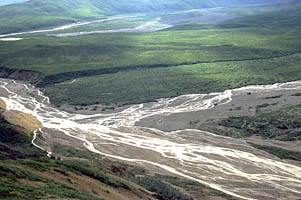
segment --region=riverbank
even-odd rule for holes
[[[203,124],[216,120],[224,119],[233,116],[254,116],[259,113],[275,111],[295,105],[301,104],[301,99],[298,94],[301,88],[301,81],[296,82],[268,85],[249,86],[226,91],[225,93],[231,93],[228,98],[228,99],[232,98],[230,103],[217,102],[215,106],[211,109],[199,110],[192,110],[188,112],[174,113],[169,113],[165,116],[157,116],[155,115],[148,118],[145,118],[135,124],[138,125],[156,128],[165,131],[172,131],[182,129],[193,129],[191,128],[201,129]],[[214,93],[211,95],[204,95],[207,96],[213,96],[211,97],[222,95],[223,93]],[[195,101],[196,105],[199,102]],[[181,97],[177,98],[181,100]]]

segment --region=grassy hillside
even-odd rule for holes
[[[20,4],[16,4],[0,7],[0,34],[15,32],[54,26],[74,22],[80,20],[85,20],[93,18],[98,18],[111,15],[160,11],[170,11],[190,9],[221,6],[237,4],[263,3],[270,2],[278,2],[278,0],[267,0],[263,1],[255,0],[230,0],[226,1],[216,0],[208,0],[204,1],[192,0],[187,1],[181,0],[167,0],[153,1],[141,0],[137,2],[137,0],[89,0],[34,0]]]

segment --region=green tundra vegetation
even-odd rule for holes
[[[260,145],[252,143],[249,143],[249,144],[258,149],[265,151],[278,157],[281,159],[286,159],[298,161],[301,161],[301,152],[292,151],[277,147],[271,146]]]
[[[267,112],[262,112],[258,110],[256,116],[251,116],[231,117],[221,120],[214,122],[212,122],[202,125],[202,130],[205,130],[213,132],[217,134],[237,138],[241,138],[253,136],[258,136],[265,139],[272,139],[282,141],[288,141],[292,142],[295,141],[299,142],[301,139],[301,105],[297,105],[286,108],[281,108],[280,110]],[[282,148],[274,146],[261,145],[249,142],[249,144],[254,147],[261,150],[265,151],[278,157],[282,159],[288,159],[297,161],[301,161],[301,152],[297,151],[289,150]],[[293,96],[298,96],[299,93],[297,93]],[[278,96],[274,96],[275,99]],[[262,104],[262,108],[265,104]]]
[[[146,176],[142,177],[138,177],[136,181],[138,184],[146,188],[150,191],[152,191],[165,196],[167,199],[176,200],[192,200],[192,198],[185,195],[184,194],[165,183],[158,179],[152,177]]]
[[[54,161],[47,158],[46,153],[31,145],[31,138],[22,134],[13,126],[7,123],[4,119],[0,119],[0,162],[0,193],[1,199],[25,199],[29,197],[32,199],[37,199],[51,197],[62,197],[101,200],[87,193],[82,193],[72,188],[60,183],[54,181],[26,170],[26,168],[42,171],[50,170],[50,167],[57,167]],[[21,180],[27,181],[32,183],[36,182],[37,186],[32,186],[35,184],[25,184]]]
[[[283,141],[293,141],[301,139],[301,105],[293,106],[287,108],[283,108],[277,111],[261,113],[257,114],[254,116],[232,117],[222,120],[218,124],[222,131],[217,131],[222,134],[227,132],[228,136],[242,137],[246,137],[254,135],[260,136],[266,138],[275,139]]]
[[[154,176],[160,180],[175,186],[182,188],[186,191],[192,194],[196,197],[202,198],[206,198],[206,196],[218,196],[224,198],[222,199],[231,200],[236,200],[237,198],[226,194],[216,190],[208,190],[208,188],[201,184],[200,183],[188,180],[187,180],[177,177],[168,176],[160,174],[157,174]]]
[[[158,98],[174,96],[191,93],[204,93],[220,91],[252,84],[266,84],[300,79],[301,43],[299,31],[301,23],[301,7],[299,3],[278,7],[273,5],[268,13],[262,10],[269,10],[269,6],[264,6],[257,16],[249,14],[240,18],[215,24],[198,24],[180,25],[169,29],[151,33],[117,33],[86,35],[65,38],[40,35],[28,35],[22,40],[8,43],[0,40],[0,66],[9,68],[33,70],[40,72],[45,76],[38,85],[43,88],[53,103],[59,105],[67,103],[76,105],[102,103],[114,103],[119,105],[153,101]],[[241,9],[245,10],[248,8],[227,8],[226,12],[237,12]],[[127,23],[136,24],[135,20]],[[77,80],[69,84],[73,79]],[[122,23],[117,21],[113,23]]]

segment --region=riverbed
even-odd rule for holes
[[[68,145],[77,145],[90,151],[110,158],[143,166],[155,172],[171,174],[193,180],[234,196],[244,199],[298,199],[301,195],[301,167],[296,164],[283,160],[251,147],[245,140],[219,136],[212,133],[195,129],[187,129],[183,126],[172,131],[160,130],[150,126],[139,124],[143,120],[153,116],[167,117],[176,114],[186,114],[201,111],[208,111],[224,105],[229,105],[242,95],[249,92],[263,91],[267,96],[271,91],[271,95],[277,90],[295,91],[301,89],[301,82],[299,81],[289,83],[258,86],[252,86],[230,90],[221,93],[185,95],[169,99],[161,99],[153,103],[133,105],[118,112],[107,114],[100,113],[88,115],[72,113],[59,110],[52,105],[48,98],[34,86],[5,79],[1,79],[0,97],[5,101],[8,110],[15,110],[33,115],[43,123],[44,128],[36,131],[37,138],[32,142],[49,153],[53,152],[53,143],[62,142],[68,138],[77,142]]]

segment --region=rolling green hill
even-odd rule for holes
[[[32,1],[0,7],[0,34],[15,32],[54,26],[74,22],[78,20],[84,20],[112,15],[147,12],[162,11],[172,11],[202,8],[222,6],[251,4],[268,3],[274,3],[279,1],[277,0],[211,0],[202,1],[196,0],[157,0],[153,1],[145,0],[99,0],[32,0]]]

